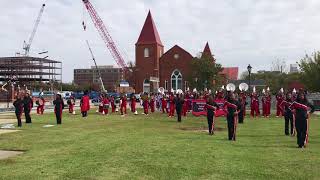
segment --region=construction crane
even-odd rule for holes
[[[29,40],[27,44],[25,40],[24,42],[23,49],[25,50],[24,55],[25,56],[29,56],[30,49],[34,38],[38,28],[43,12],[44,12],[45,4],[43,4],[38,15],[37,19],[30,37],[29,36]]]
[[[91,48],[89,44],[88,40],[86,40],[87,45],[91,54],[93,60],[97,71],[99,76],[99,78],[101,85],[102,92],[107,92],[104,86],[104,85],[101,75],[100,71],[98,67],[94,56]]]
[[[127,66],[123,57],[117,47],[110,34],[107,29],[102,20],[92,5],[89,0],[82,0],[93,22],[96,28],[99,33],[105,44],[109,50],[112,56],[118,65],[123,71],[124,73],[127,69]],[[86,27],[84,23],[83,24],[84,29],[86,29]]]

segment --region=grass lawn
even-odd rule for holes
[[[213,137],[204,132],[196,130],[207,126],[205,117],[196,118],[190,116],[179,125],[175,119],[169,118],[159,113],[146,116],[141,115],[135,116],[131,114],[123,118],[118,115],[102,116],[92,112],[86,120],[78,115],[74,116],[64,113],[62,125],[49,128],[41,127],[47,124],[55,124],[55,119],[52,113],[41,116],[33,115],[33,125],[23,124],[22,131],[14,133],[0,135],[0,150],[24,150],[24,154],[16,157],[0,161],[0,179],[133,179],[278,179],[320,179],[320,116],[312,116],[309,147],[305,149],[298,149],[296,143],[296,137],[284,136],[284,120],[279,118],[263,119],[246,119],[244,124],[239,125],[237,141],[231,142],[227,140],[227,132],[225,118],[218,118],[217,123],[220,130]]]

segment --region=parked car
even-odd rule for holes
[[[99,98],[100,94],[99,92],[93,91],[89,93],[90,100],[91,99]]]
[[[84,92],[74,92],[74,95],[75,99],[81,99],[84,94]]]

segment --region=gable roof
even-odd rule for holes
[[[136,45],[143,44],[151,44],[155,43],[159,45],[163,46],[158,32],[152,17],[150,10],[149,11],[143,27],[141,31],[140,35],[136,44]]]
[[[162,55],[160,59],[163,57],[164,57],[169,53],[172,51],[176,50],[176,49],[180,50],[185,53],[192,57],[193,57],[189,52],[177,45],[175,45],[167,51]]]

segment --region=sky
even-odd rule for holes
[[[104,22],[126,61],[135,61],[135,44],[138,38],[148,12],[150,9],[166,51],[177,44],[195,56],[204,49],[205,43],[209,42],[210,47],[218,62],[225,67],[232,67],[236,66],[240,68],[239,76],[250,63],[254,71],[263,70],[270,70],[273,64],[277,59],[284,60],[289,65],[297,62],[307,53],[309,54],[320,49],[320,13],[319,9],[320,4],[319,0],[229,0],[123,0],[90,0]],[[98,65],[117,65],[95,28],[81,0],[1,0],[0,13],[0,57],[14,56],[16,52],[22,52],[23,41],[28,40],[41,6],[45,2],[46,6],[37,32],[32,45],[30,55],[40,57],[39,52],[48,51],[49,58],[63,62],[63,82],[71,82],[73,78],[73,68],[90,68],[93,63],[85,41],[89,40],[96,58]],[[83,31],[82,20],[87,24],[87,31]]]

